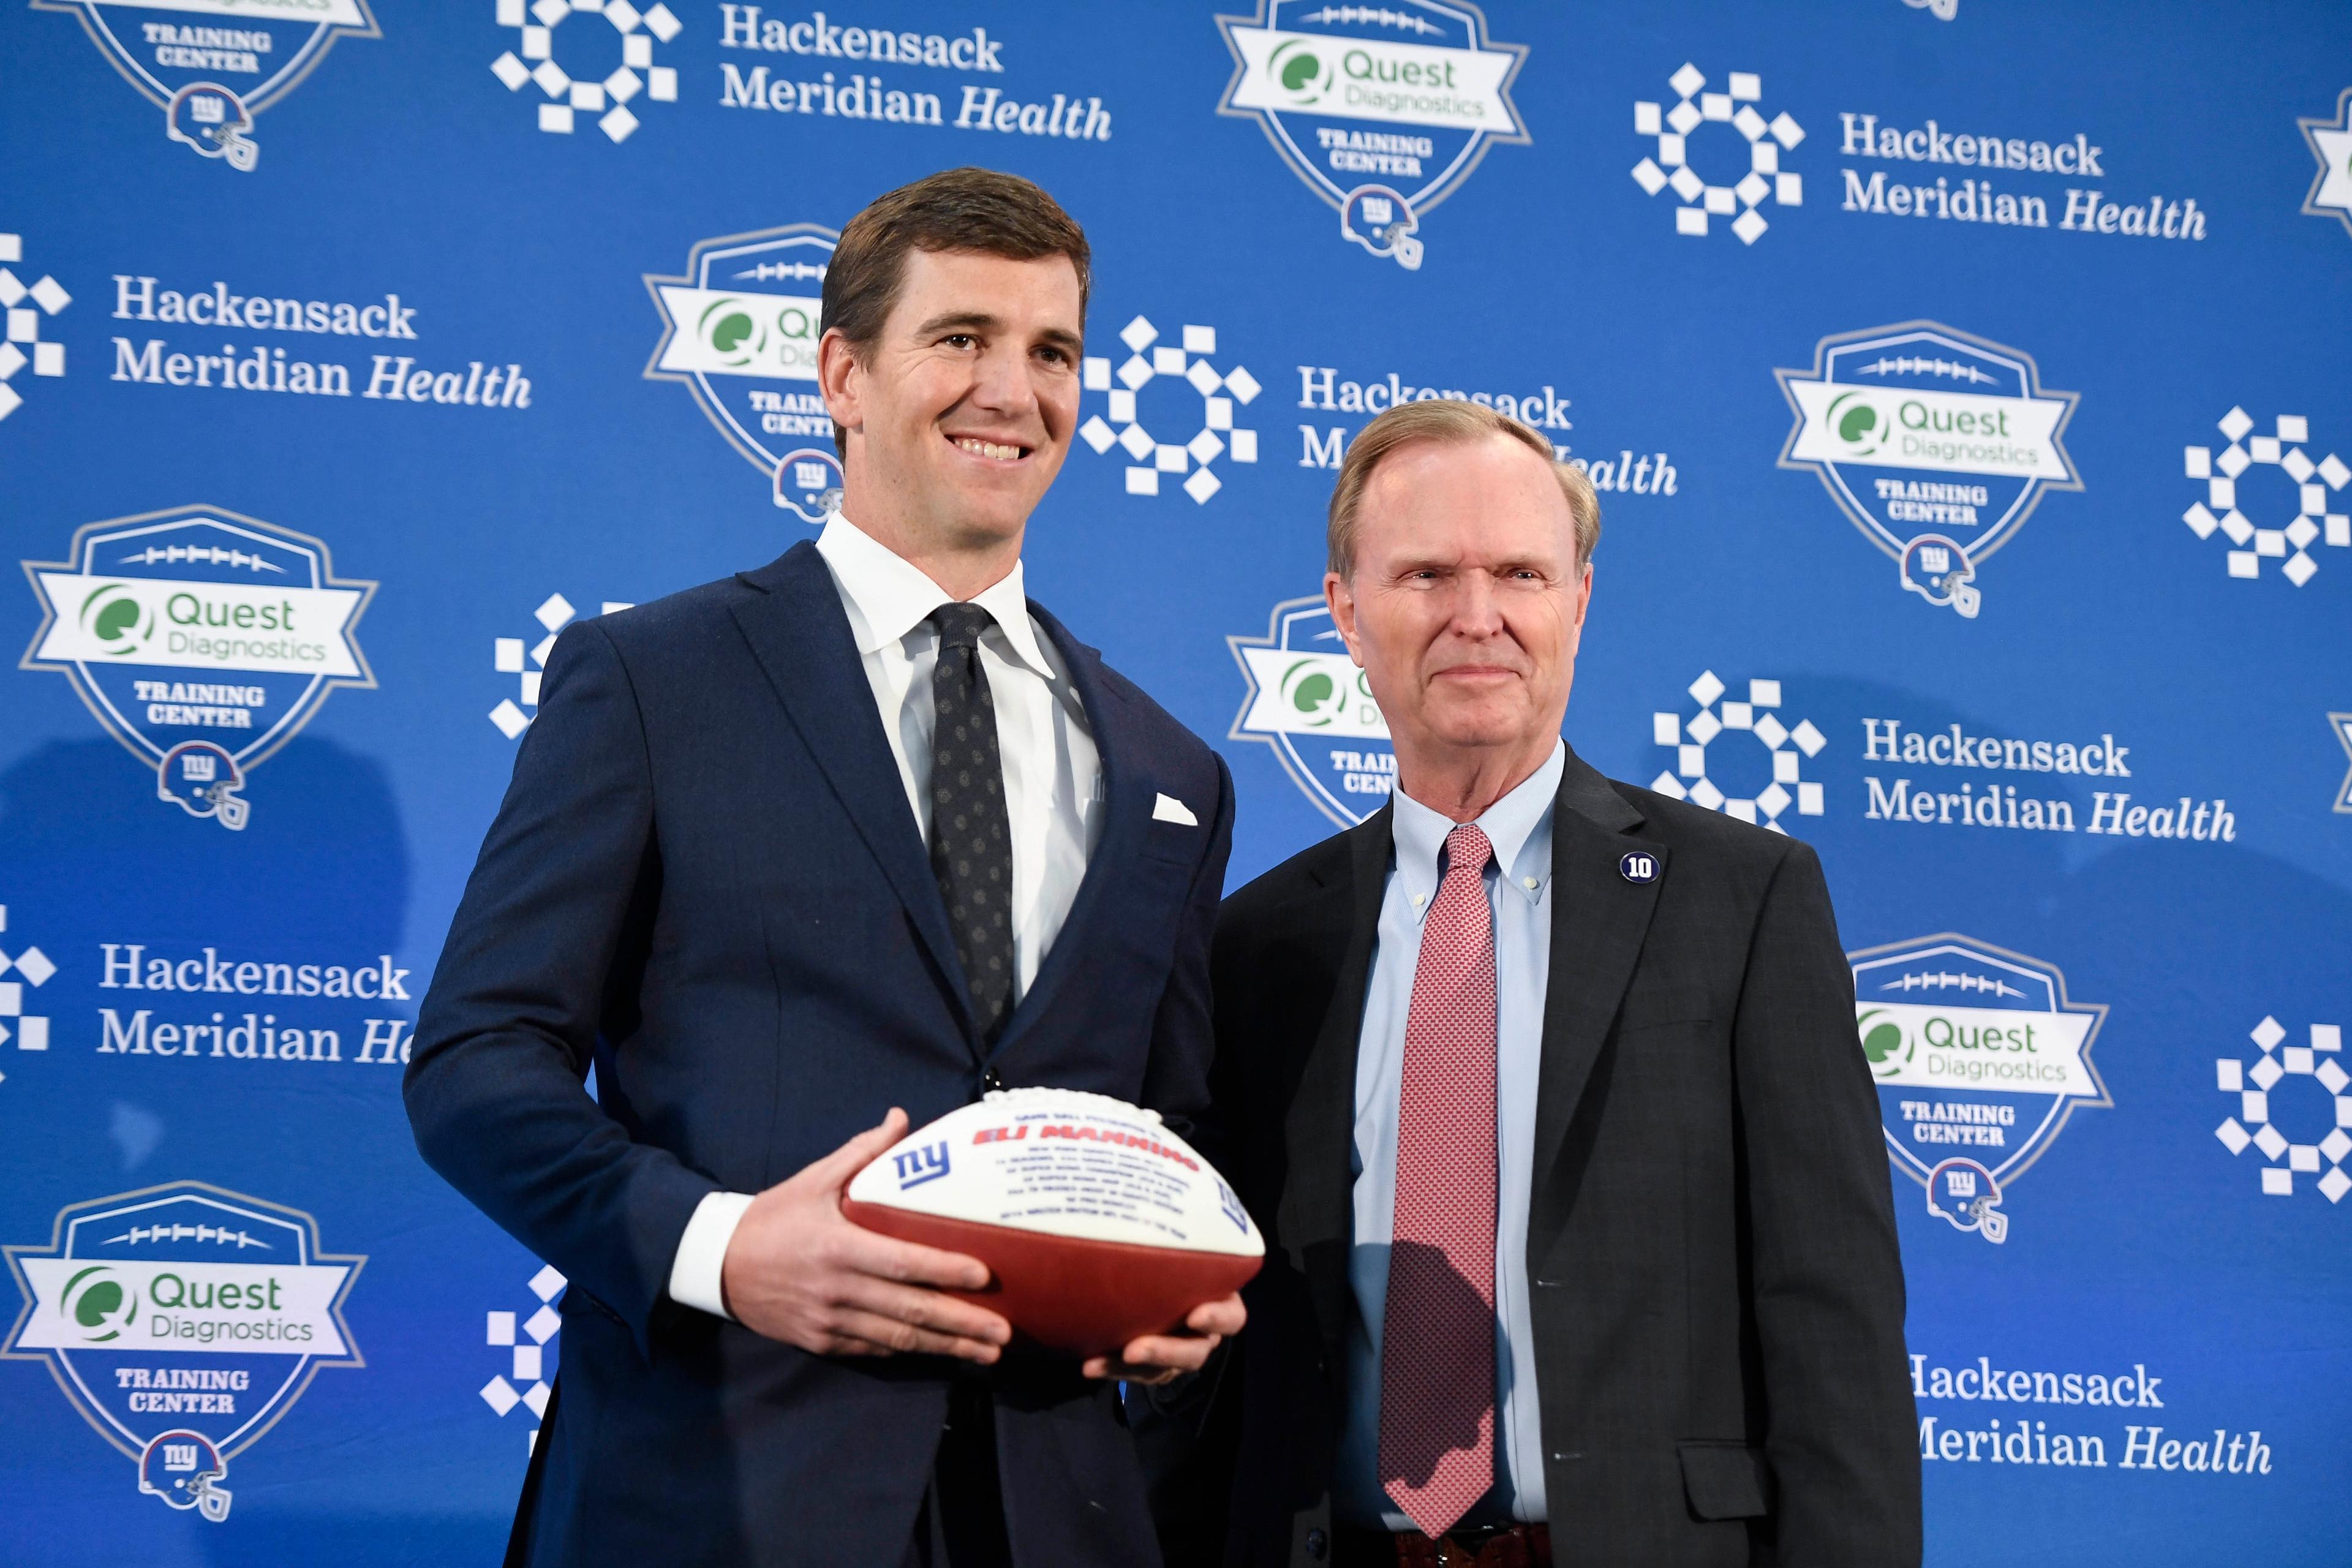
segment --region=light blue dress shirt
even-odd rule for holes
[[[1550,948],[1553,809],[1567,755],[1563,743],[1542,767],[1475,820],[1495,849],[1485,881],[1495,921],[1496,972],[1498,1204],[1496,1260],[1497,1404],[1496,1496],[1511,1519],[1530,1523],[1547,1520],[1533,1329],[1525,1262],[1542,1027]],[[1397,1531],[1414,1528],[1377,1479],[1382,1333],[1395,1195],[1395,1163],[1406,1029],[1424,916],[1435,899],[1445,837],[1457,824],[1399,792],[1392,795],[1394,857],[1383,895],[1357,1060],[1351,1163],[1353,1234],[1349,1269],[1357,1311],[1349,1340],[1349,1402],[1339,1461],[1335,1502],[1341,1521]],[[1474,1518],[1493,1514],[1491,1500]]]

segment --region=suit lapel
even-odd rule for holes
[[[1632,833],[1644,820],[1640,813],[1571,751],[1555,802],[1553,858],[1553,910],[1533,1163],[1536,1211],[1531,1216],[1530,1238],[1551,1232],[1547,1212],[1548,1177],[1556,1163],[1593,1067],[1633,973],[1668,867],[1666,847]],[[1646,883],[1629,880],[1620,870],[1620,859],[1631,849],[1654,855],[1659,873]]]
[[[1137,771],[1139,742],[1133,715],[1126,700],[1104,681],[1098,657],[1033,600],[1028,610],[1046,632],[1078,697],[1097,748],[1102,776],[1103,827],[1060,931],[1044,956],[1037,973],[991,1053],[991,1060],[1003,1061],[1039,1018],[1047,1015],[1067,975],[1083,963],[1087,938],[1101,925],[1097,912],[1110,888],[1140,851],[1157,795]]]
[[[1284,1247],[1304,1276],[1334,1368],[1341,1364],[1336,1347],[1343,1343],[1352,1310],[1346,1259],[1352,1231],[1350,1205],[1354,1089],[1365,1002],[1392,845],[1392,808],[1385,807],[1348,834],[1349,852],[1343,879],[1327,886],[1324,896],[1339,905],[1348,935],[1321,1026],[1307,1047],[1286,1121],[1288,1178],[1280,1201],[1276,1227]]]
[[[961,970],[940,895],[832,575],[813,543],[803,542],[770,565],[737,578],[761,595],[735,605],[732,614],[790,718],[889,882],[941,974],[958,978]],[[972,1026],[963,986],[953,982],[944,986],[969,1037]]]

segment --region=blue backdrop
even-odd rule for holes
[[[1594,477],[1607,522],[1569,737],[1602,769],[1801,836],[1822,852],[1857,973],[1858,1042],[1879,1078],[1907,1269],[1931,1563],[2341,1563],[2352,1103],[2339,1026],[2352,1017],[2352,17],[2339,5],[2032,5],[2003,0],[1532,5],[1017,5],[845,0],[843,9],[633,0],[37,0],[0,12],[8,174],[0,187],[0,527],[26,575],[0,606],[16,647],[0,732],[0,1229],[21,1301],[0,1367],[1,1556],[42,1563],[488,1561],[501,1539],[553,1364],[557,1277],[445,1188],[415,1158],[397,1093],[408,1028],[562,625],[761,563],[811,532],[837,475],[807,366],[816,291],[837,226],[880,190],[965,162],[1035,177],[1088,226],[1097,251],[1081,437],[1030,534],[1034,591],[1230,759],[1241,794],[1235,884],[1378,805],[1393,763],[1316,605],[1330,468],[1380,406],[1440,392],[1481,396],[1540,426]]]

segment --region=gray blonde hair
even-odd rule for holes
[[[1525,424],[1484,405],[1459,399],[1434,399],[1398,405],[1381,413],[1360,432],[1344,458],[1328,509],[1328,571],[1345,579],[1352,575],[1357,516],[1363,492],[1379,463],[1400,447],[1418,441],[1456,445],[1501,435],[1528,447],[1549,463],[1568,503],[1574,526],[1577,566],[1588,565],[1601,532],[1600,507],[1593,485],[1583,470],[1558,459],[1549,438]]]

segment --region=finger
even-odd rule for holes
[[[879,1125],[854,1136],[835,1152],[812,1164],[803,1173],[812,1176],[821,1186],[836,1187],[843,1184],[905,1134],[909,1121],[903,1109],[893,1106]]]
[[[846,1353],[940,1354],[987,1365],[996,1361],[1001,1353],[997,1345],[918,1327],[906,1321],[851,1308],[838,1314],[834,1331],[837,1337],[871,1347],[867,1352],[850,1351]]]
[[[1127,1344],[1119,1358],[1130,1368],[1151,1370],[1167,1368],[1181,1372],[1198,1372],[1220,1342],[1219,1336],[1143,1336]]]
[[[970,1290],[984,1289],[990,1279],[986,1266],[969,1256],[883,1236],[845,1221],[833,1260],[841,1267],[859,1274],[904,1284]]]
[[[849,1276],[841,1298],[844,1306],[879,1317],[902,1321],[918,1328],[999,1345],[1009,1342],[1012,1331],[1007,1321],[996,1313],[941,1293],[860,1276]]]
[[[1228,1337],[1240,1332],[1246,1323],[1246,1311],[1237,1293],[1219,1300],[1202,1304],[1186,1316],[1186,1326],[1197,1332]]]
[[[1115,1380],[1149,1387],[1163,1386],[1175,1381],[1182,1373],[1174,1368],[1139,1367],[1105,1356],[1097,1356],[1083,1362],[1081,1370],[1084,1376],[1096,1380]]]

